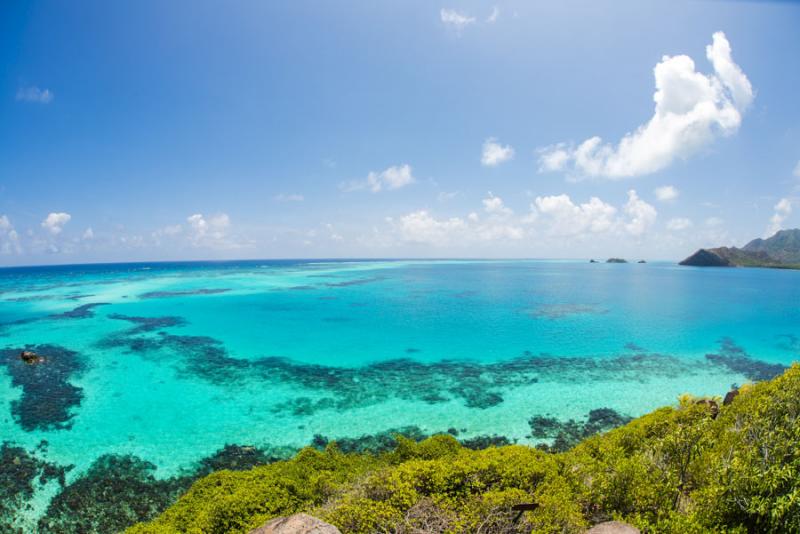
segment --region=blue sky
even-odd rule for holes
[[[109,261],[295,257],[608,257],[680,259],[702,245],[739,244],[781,228],[800,226],[800,66],[800,4],[788,2],[225,2],[9,2],[0,6],[0,264]]]

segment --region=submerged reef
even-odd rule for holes
[[[89,303],[78,306],[71,310],[61,313],[49,316],[50,318],[57,319],[81,319],[93,317],[95,315],[93,309],[100,306],[108,305],[110,303],[104,303]]]
[[[565,318],[577,315],[585,315],[589,314],[594,315],[607,314],[608,310],[597,305],[593,304],[551,304],[547,305],[543,305],[527,313],[532,317],[555,320]]]
[[[774,376],[784,367],[755,360],[728,340],[722,340],[719,354],[707,355],[705,362],[642,351],[636,344],[627,343],[625,352],[616,357],[604,358],[582,357],[559,357],[525,351],[520,356],[507,360],[485,363],[472,360],[443,360],[435,362],[422,362],[408,357],[375,362],[357,367],[341,367],[299,362],[284,357],[274,356],[246,359],[231,356],[222,342],[211,337],[174,334],[164,330],[185,324],[180,317],[134,317],[114,314],[108,317],[133,323],[133,327],[111,335],[100,342],[100,347],[122,347],[145,358],[155,358],[173,365],[179,373],[201,378],[215,384],[232,386],[251,381],[301,386],[307,393],[270,407],[275,414],[311,415],[323,410],[345,410],[373,405],[393,399],[399,399],[436,404],[457,401],[470,408],[487,409],[504,402],[503,392],[509,388],[532,385],[544,381],[587,383],[600,380],[631,381],[640,382],[657,376],[674,378],[707,367],[722,367],[755,381]]]
[[[720,342],[720,349],[718,353],[710,354],[706,354],[705,358],[715,364],[726,367],[732,371],[738,373],[745,375],[748,379],[756,381],[769,380],[779,375],[785,371],[786,366],[778,364],[773,364],[761,361],[753,358],[742,348],[738,346],[729,338],[723,338]]]
[[[71,427],[72,408],[80,405],[83,397],[83,389],[72,384],[71,379],[81,374],[86,369],[83,357],[74,351],[55,345],[27,345],[23,348],[0,350],[0,366],[5,366],[12,380],[12,386],[23,388],[21,398],[11,401],[11,413],[18,424],[26,431],[63,429]],[[24,350],[33,352],[41,357],[42,361],[33,365],[21,360],[20,353]]]
[[[160,479],[155,476],[157,469],[155,465],[132,455],[104,455],[97,459],[87,471],[69,484],[63,487],[50,503],[44,515],[38,522],[38,530],[41,534],[116,533],[139,521],[151,520],[174,502],[194,481],[213,472],[223,470],[244,470],[286,459],[295,453],[297,449],[285,448],[261,448],[250,446],[227,445],[212,455],[199,461],[196,465],[175,476]],[[0,533],[4,531],[0,521]]]
[[[529,424],[531,428],[531,437],[539,439],[552,439],[551,444],[542,444],[537,447],[544,450],[556,452],[563,452],[570,449],[587,437],[627,424],[632,418],[621,414],[610,408],[599,408],[590,411],[585,421],[577,422],[573,419],[563,422],[555,418],[547,416],[535,416],[529,419]]]
[[[139,298],[143,299],[166,298],[199,295],[210,295],[224,293],[230,291],[230,288],[199,288],[201,289],[165,291],[153,291],[144,293],[139,295]]]
[[[47,443],[41,442],[36,451],[28,451],[21,447],[4,441],[0,447],[0,532],[9,533],[18,531],[21,527],[17,523],[22,512],[30,507],[30,500],[33,496],[36,489],[45,485],[52,481],[56,481],[63,487],[65,483],[65,474],[72,468],[57,465],[40,459],[39,455],[46,451]]]

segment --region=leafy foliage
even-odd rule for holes
[[[306,511],[338,526],[345,533],[397,532],[505,533],[520,532],[582,532],[588,525],[608,519],[622,519],[650,532],[685,533],[718,532],[800,532],[800,368],[796,365],[774,380],[743,388],[729,407],[683,395],[677,406],[659,409],[622,427],[586,438],[566,452],[554,453],[514,444],[474,451],[461,445],[450,435],[441,435],[418,441],[397,436],[394,450],[377,454],[363,452],[343,453],[332,441],[324,451],[307,448],[291,459],[241,472],[219,471],[202,479],[155,521],[130,528],[132,534],[176,532],[246,532],[273,517]],[[514,523],[511,506],[528,501],[539,506]],[[585,423],[605,428],[613,418],[611,412],[598,412]],[[543,433],[558,431],[545,420],[536,422]]]

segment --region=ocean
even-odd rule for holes
[[[155,478],[175,477],[229,444],[291,450],[320,439],[352,438],[412,426],[427,434],[450,431],[463,439],[479,436],[502,436],[512,442],[535,445],[543,440],[532,435],[530,419],[536,416],[582,421],[592,409],[609,408],[631,418],[676,401],[679,394],[724,395],[733,385],[771,377],[800,355],[800,272],[783,270],[690,268],[669,263],[593,264],[575,261],[323,261],[317,260],[164,263],[12,268],[0,269],[0,440],[64,469],[65,484],[78,479],[103,455],[132,455],[153,465]],[[55,481],[34,485],[34,494],[12,512],[23,527],[41,517],[61,486]],[[33,350],[43,361],[28,364],[19,359],[22,350]]]

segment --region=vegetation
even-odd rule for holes
[[[649,532],[699,533],[704,532],[800,532],[800,366],[795,365],[774,380],[744,387],[729,406],[684,396],[676,407],[662,408],[607,433],[591,436],[567,451],[555,453],[516,444],[471,451],[449,435],[439,435],[419,441],[399,437],[395,449],[378,454],[341,451],[332,441],[322,450],[307,447],[293,458],[248,470],[215,472],[196,482],[178,501],[153,522],[136,525],[127,531],[133,534],[180,532],[201,533],[245,532],[276,516],[305,511],[338,526],[344,533],[410,532],[580,532],[592,523],[619,518]],[[510,506],[528,501],[539,505],[515,523]]]

